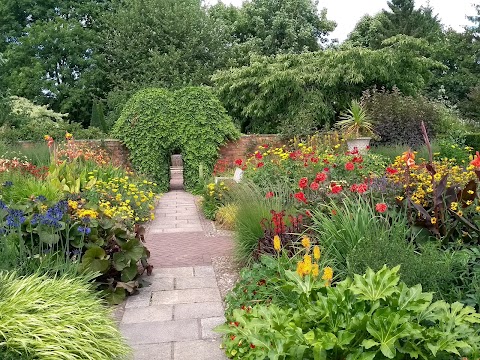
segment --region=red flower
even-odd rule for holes
[[[257,164],[257,168],[260,168],[264,166],[264,164],[265,163],[261,162]]]
[[[375,207],[376,211],[381,212],[379,213],[384,213],[387,209],[387,204],[383,203],[377,203]]]
[[[341,192],[342,191],[342,187],[339,185],[334,185],[331,189],[331,190],[333,194],[337,194]]]
[[[237,166],[241,166],[243,162],[242,159],[237,159],[236,158],[235,163]]]
[[[353,184],[352,186],[351,184],[350,191],[353,192],[357,192],[357,184]]]
[[[269,148],[269,145],[267,144],[265,144],[261,146],[265,149]]]
[[[328,172],[329,170],[328,166],[327,168],[326,166],[324,169],[325,172]]]
[[[250,348],[253,349],[255,348],[255,345],[254,344],[250,344]]]
[[[266,198],[268,199],[273,197],[274,195],[275,194],[271,191],[266,193]]]
[[[263,157],[261,153],[257,151],[255,154],[255,158],[260,159],[264,158]]]
[[[392,175],[397,173],[399,171],[395,169],[390,167],[387,167],[386,169],[387,173],[392,174]]]
[[[320,162],[319,161],[319,158],[317,157],[312,157],[311,160],[311,162],[316,163]]]
[[[311,214],[310,210],[306,210],[305,212],[306,216],[311,217],[312,217],[312,212]]]
[[[302,189],[304,189],[307,185],[308,187],[308,179],[305,177],[304,177],[300,179],[299,183],[299,187]]]
[[[329,163],[328,159],[323,159],[324,164],[329,164]]]
[[[318,190],[319,186],[320,185],[316,182],[312,182],[310,185],[310,189],[315,191]]]
[[[331,213],[333,216],[337,215],[337,212],[334,208],[333,210],[332,208]]]
[[[361,163],[363,162],[363,158],[360,156],[355,156],[352,160],[353,163]]]
[[[304,193],[302,192],[298,192],[294,194],[294,197],[298,200],[302,202],[307,203],[307,200]]]
[[[236,336],[235,335],[231,335],[230,338],[231,341],[235,340]]]
[[[368,190],[368,185],[363,183],[364,184],[358,184],[357,189],[357,193],[362,194]]]
[[[325,173],[321,172],[323,173],[317,173],[316,176],[315,181],[320,182],[321,182],[325,181],[327,177]]]
[[[347,162],[345,165],[345,169],[348,171],[353,171],[355,169],[355,165],[351,162]]]

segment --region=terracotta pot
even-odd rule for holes
[[[370,143],[371,139],[370,137],[361,137],[363,138],[359,138],[348,140],[347,141],[348,150],[352,152],[355,148],[360,152],[358,153],[364,154],[366,153]]]

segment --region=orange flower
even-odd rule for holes
[[[471,165],[477,167],[475,168],[480,168],[480,155],[479,151],[476,151],[476,155],[474,159],[470,163]]]
[[[401,159],[406,163],[408,167],[415,165],[415,154],[411,151],[410,150],[403,153]]]

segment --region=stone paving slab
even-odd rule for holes
[[[202,334],[201,335],[202,339],[211,339],[220,338],[221,334],[214,332],[213,329],[217,326],[223,324],[226,320],[224,316],[208,318],[201,319],[201,330]]]
[[[220,317],[224,315],[224,310],[222,302],[201,302],[199,303],[178,304],[174,305],[174,320],[180,319],[205,318],[216,317]]]
[[[151,305],[174,304],[191,303],[206,302],[210,302],[221,301],[220,294],[218,288],[203,288],[201,289],[191,289],[177,290],[167,291],[153,292],[152,296]]]
[[[129,308],[125,309],[122,320],[122,324],[144,323],[149,322],[155,322],[168,321],[173,320],[173,305],[158,305],[156,306],[151,306],[135,308]]]
[[[134,360],[171,360],[173,355],[173,343],[167,342],[168,343],[150,344],[136,345],[132,346],[134,353]]]
[[[180,278],[176,279],[175,285],[175,289],[190,289],[213,288],[217,288],[217,282],[215,277],[194,277],[190,278]]]
[[[204,340],[196,340],[198,341],[176,342],[174,344],[174,360],[224,360],[228,358],[226,358],[222,349],[220,349],[220,341]]]
[[[198,320],[196,319],[182,319],[182,320],[155,322],[148,322],[127,324],[121,323],[120,325],[120,329],[127,342],[132,345],[149,344],[169,342],[200,339],[200,334]]]

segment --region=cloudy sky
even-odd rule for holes
[[[330,37],[337,38],[342,42],[346,37],[353,29],[358,20],[365,14],[374,14],[378,12],[383,8],[387,8],[387,0],[319,0],[319,8],[327,8],[328,18],[337,22],[337,27]],[[479,3],[480,0],[417,0],[415,5],[420,6],[425,5],[429,2],[434,9],[435,13],[438,13],[441,20],[444,25],[459,30],[468,23],[466,15],[474,15],[473,3]],[[223,0],[224,3],[240,6],[243,0]],[[219,2],[216,0],[207,0],[207,3],[212,4]]]

